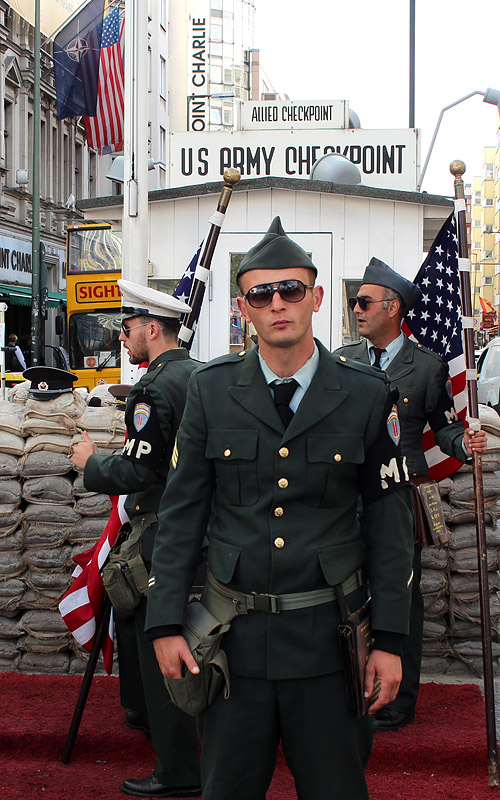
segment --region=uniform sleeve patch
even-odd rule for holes
[[[136,404],[133,414],[133,423],[135,428],[137,432],[141,431],[144,428],[148,422],[151,414],[151,406],[143,402],[141,402]]]
[[[401,434],[400,422],[399,421],[397,406],[398,405],[394,404],[388,417],[386,423],[388,432],[391,439],[397,447],[399,443]]]
[[[453,386],[451,378],[447,378],[449,379],[446,382],[446,391],[450,400],[453,400]]]

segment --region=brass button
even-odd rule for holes
[[[279,549],[283,548],[285,544],[284,538],[278,537],[274,540],[274,546]]]
[[[274,510],[274,514],[276,517],[280,517],[283,515],[284,511],[282,507],[276,507]]]
[[[280,480],[279,478],[278,484],[279,488],[283,489],[288,487],[289,483],[287,479],[285,478],[281,478]]]
[[[245,355],[245,351],[243,351],[245,350],[241,351],[238,353],[239,357],[241,357]]]
[[[404,399],[403,397],[403,402],[406,403],[410,402],[409,401],[409,400],[406,396]]]
[[[231,455],[231,451],[229,448],[224,451],[224,455],[225,457],[229,457]]]
[[[136,511],[140,510],[140,506],[138,505],[136,505],[135,510],[138,510]]]
[[[158,363],[156,366],[156,368],[160,368],[162,365],[162,363]]]
[[[334,455],[334,459],[336,462],[340,462],[342,458],[341,454],[338,453]]]
[[[346,362],[347,360],[347,358],[343,356],[340,356],[340,360],[343,362]]]
[[[289,449],[286,447],[282,447],[278,452],[281,457],[284,458],[288,457],[289,453]]]

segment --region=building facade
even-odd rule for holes
[[[479,330],[476,337],[479,345],[483,345],[493,336],[498,335],[498,323],[500,308],[500,142],[494,147],[485,147],[483,153],[483,167],[481,175],[474,177],[471,189],[471,283],[473,295],[473,314],[479,321]]]

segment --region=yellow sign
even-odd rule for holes
[[[42,33],[50,38],[55,34],[78,9],[86,4],[89,0],[45,0],[41,3],[40,14],[40,28]],[[34,27],[35,21],[35,0],[9,0],[9,5]]]
[[[100,283],[82,282],[76,284],[76,299],[78,303],[107,303],[119,301],[121,297],[117,283],[112,281]]]

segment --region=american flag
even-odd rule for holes
[[[179,300],[188,304],[193,284],[196,269],[200,255],[202,244],[199,245],[199,246],[180,280],[172,294]],[[191,341],[184,345],[190,351],[194,338],[194,333],[190,340]],[[201,312],[201,305],[197,316]],[[195,325],[198,323],[196,318]]]
[[[111,548],[116,540],[122,521],[123,511],[119,508],[118,497],[112,495],[112,510],[107,524],[100,538],[93,547],[83,553],[73,557],[77,566],[72,575],[76,578],[59,603],[59,610],[66,625],[77,642],[89,653],[92,649],[96,630],[102,617],[105,592],[100,570]],[[101,655],[107,673],[111,675],[113,664],[113,615],[111,614],[107,633],[103,641]]]
[[[104,17],[102,32],[97,106],[95,116],[84,116],[84,122],[88,145],[102,155],[123,150],[124,81],[123,54],[122,50],[123,32],[124,22],[120,20],[118,7]]]
[[[458,261],[458,241],[455,217],[452,213],[444,224],[432,245],[426,258],[413,282],[422,289],[422,298],[408,313],[403,324],[403,330],[408,336],[442,356],[447,361],[452,384],[455,409],[460,419],[465,420],[467,411],[466,370],[462,333],[462,315]],[[432,430],[427,425],[423,437],[423,445],[431,477],[438,481],[451,475],[459,469],[461,462],[444,454],[435,444]]]

